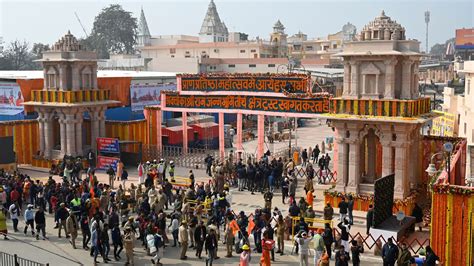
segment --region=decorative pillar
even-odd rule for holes
[[[187,112],[182,112],[182,119],[183,137],[183,153],[184,155],[188,153],[188,141],[187,118]]]
[[[407,187],[408,183],[408,160],[409,162],[407,143],[403,142],[404,143],[397,143],[395,151],[395,180],[394,197],[398,199],[402,199],[406,196],[408,191]]]
[[[98,89],[97,80],[97,66],[93,66],[92,68],[91,66],[92,72],[91,77],[92,75],[92,89]]]
[[[351,81],[350,76],[351,78],[351,67],[349,62],[345,61],[344,64],[344,76],[343,91],[342,95],[347,96],[345,95],[349,95],[350,91]]]
[[[350,151],[349,149],[348,179],[348,183],[346,188],[346,192],[359,193],[359,188],[358,186],[360,182],[360,155],[361,157],[360,148],[361,150],[360,144],[360,140],[357,138],[352,138],[349,145]],[[357,134],[354,132],[350,134]]]
[[[221,162],[223,162],[225,158],[225,141],[224,122],[224,113],[219,113],[218,115],[219,133],[219,154]]]
[[[65,114],[63,113],[59,113],[60,132],[60,144],[61,148],[60,157],[65,157],[63,156],[67,154],[67,147],[66,142],[67,137],[66,125],[66,121]]]
[[[162,150],[162,112],[161,108],[158,108],[155,113],[156,117],[156,142],[157,148],[160,154],[161,154]]]
[[[76,141],[76,152],[78,156],[82,156],[83,154],[83,113],[81,110],[80,112],[76,114],[77,118],[75,121],[75,125]]]
[[[66,67],[64,64],[59,64],[59,84],[59,88],[63,90],[67,90],[67,82]],[[57,86],[58,84],[56,84],[56,89],[58,88]]]
[[[403,61],[402,76],[402,84],[401,95],[401,99],[411,99],[411,86],[412,74],[411,67],[413,63],[414,62],[408,59]]]
[[[394,99],[395,97],[395,66],[397,62],[396,59],[392,58],[388,60],[383,61],[386,67],[385,76],[385,85],[384,98],[387,99]]]
[[[90,110],[91,128],[91,143],[90,143],[92,151],[96,152],[97,148],[97,138],[99,137],[99,133],[100,127],[98,117],[98,112],[96,108],[94,108]]]
[[[53,120],[54,118],[53,113],[45,112],[47,113],[43,113],[44,117],[44,142],[45,140],[44,148],[44,158],[49,159],[52,157],[52,152],[54,143],[53,136]]]
[[[39,155],[42,156],[44,155],[45,147],[45,135],[44,128],[45,123],[44,114],[42,111],[43,110],[38,110],[38,119],[37,117],[39,132]]]
[[[345,192],[345,188],[347,184],[348,180],[348,161],[349,157],[348,150],[348,144],[344,142],[344,138],[339,137],[335,139],[338,147],[338,152],[337,165],[334,167],[337,167],[337,175],[336,186],[335,190],[341,192]]]
[[[389,175],[394,173],[394,169],[392,168],[393,164],[393,148],[391,142],[387,141],[383,141],[385,142],[381,142],[382,148],[383,149],[382,154],[382,177]]]
[[[242,122],[242,113],[238,112],[240,113],[237,113],[237,129],[236,135],[237,139],[236,142],[238,152],[243,150],[242,140],[243,134],[242,129],[243,131]]]
[[[99,137],[106,137],[106,126],[105,121],[106,123],[106,118],[105,113],[106,109],[104,106],[99,112]]]
[[[79,90],[80,86],[79,82],[81,78],[80,75],[79,71],[79,67],[77,64],[73,64],[72,66],[71,64],[72,72],[72,88],[67,88],[74,91],[76,90]]]
[[[360,62],[356,61],[351,61],[350,66],[351,64],[351,77],[350,96],[353,98],[358,98],[359,94],[359,66]]]
[[[49,89],[49,77],[47,73],[48,73],[48,67],[46,66],[44,66],[43,71],[43,85],[44,89]]]
[[[75,118],[75,114],[73,113],[69,113],[67,114],[66,115],[66,132],[67,140],[66,138],[67,151],[67,155],[75,156],[76,154],[76,129],[75,125],[76,123]]]
[[[264,140],[265,136],[264,121],[264,116],[263,114],[259,114],[258,116],[257,125],[257,135],[258,139],[257,156],[257,160],[258,160],[263,156],[264,152]]]

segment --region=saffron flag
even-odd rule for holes
[[[250,235],[255,226],[255,224],[253,220],[254,219],[250,219],[248,227],[248,235]]]
[[[90,188],[90,197],[93,198],[95,197],[94,188],[94,182],[93,175],[91,174],[89,174]]]
[[[232,233],[235,236],[237,233],[238,231],[239,233],[240,229],[236,221],[237,220],[232,220],[229,224],[230,229],[231,227]]]

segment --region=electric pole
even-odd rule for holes
[[[426,48],[426,54],[430,53],[429,52],[428,37],[428,33],[430,18],[430,11],[426,11],[424,14],[425,14],[426,31],[426,42],[425,40]]]

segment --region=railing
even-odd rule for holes
[[[423,114],[431,112],[431,107],[430,98],[422,98],[415,100],[388,100],[346,99],[336,98],[331,100],[330,113],[342,115],[344,114],[351,115],[360,115],[386,117],[416,117]]]
[[[182,167],[193,168],[206,168],[205,158],[209,154],[217,158],[217,152],[213,150],[208,150],[200,148],[189,148],[186,155],[183,154],[183,146],[163,146],[161,152],[156,145],[143,145],[143,156],[144,160],[150,161],[156,159],[166,158],[168,162],[172,160],[176,166]]]
[[[64,103],[75,103],[92,102],[110,100],[110,90],[92,90],[87,90],[68,91],[54,90],[32,90],[31,97],[32,101],[37,102]]]
[[[26,259],[17,256],[17,254],[13,254],[13,255],[1,252],[0,253],[0,265],[5,266],[49,266],[49,263],[44,264]]]

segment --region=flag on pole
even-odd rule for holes
[[[254,219],[250,219],[248,227],[248,232],[247,230],[248,235],[250,235],[255,226],[255,224],[253,220]]]
[[[239,233],[240,229],[236,221],[237,220],[232,220],[229,224],[230,227],[232,231],[232,234],[235,236],[237,233],[238,231]]]

